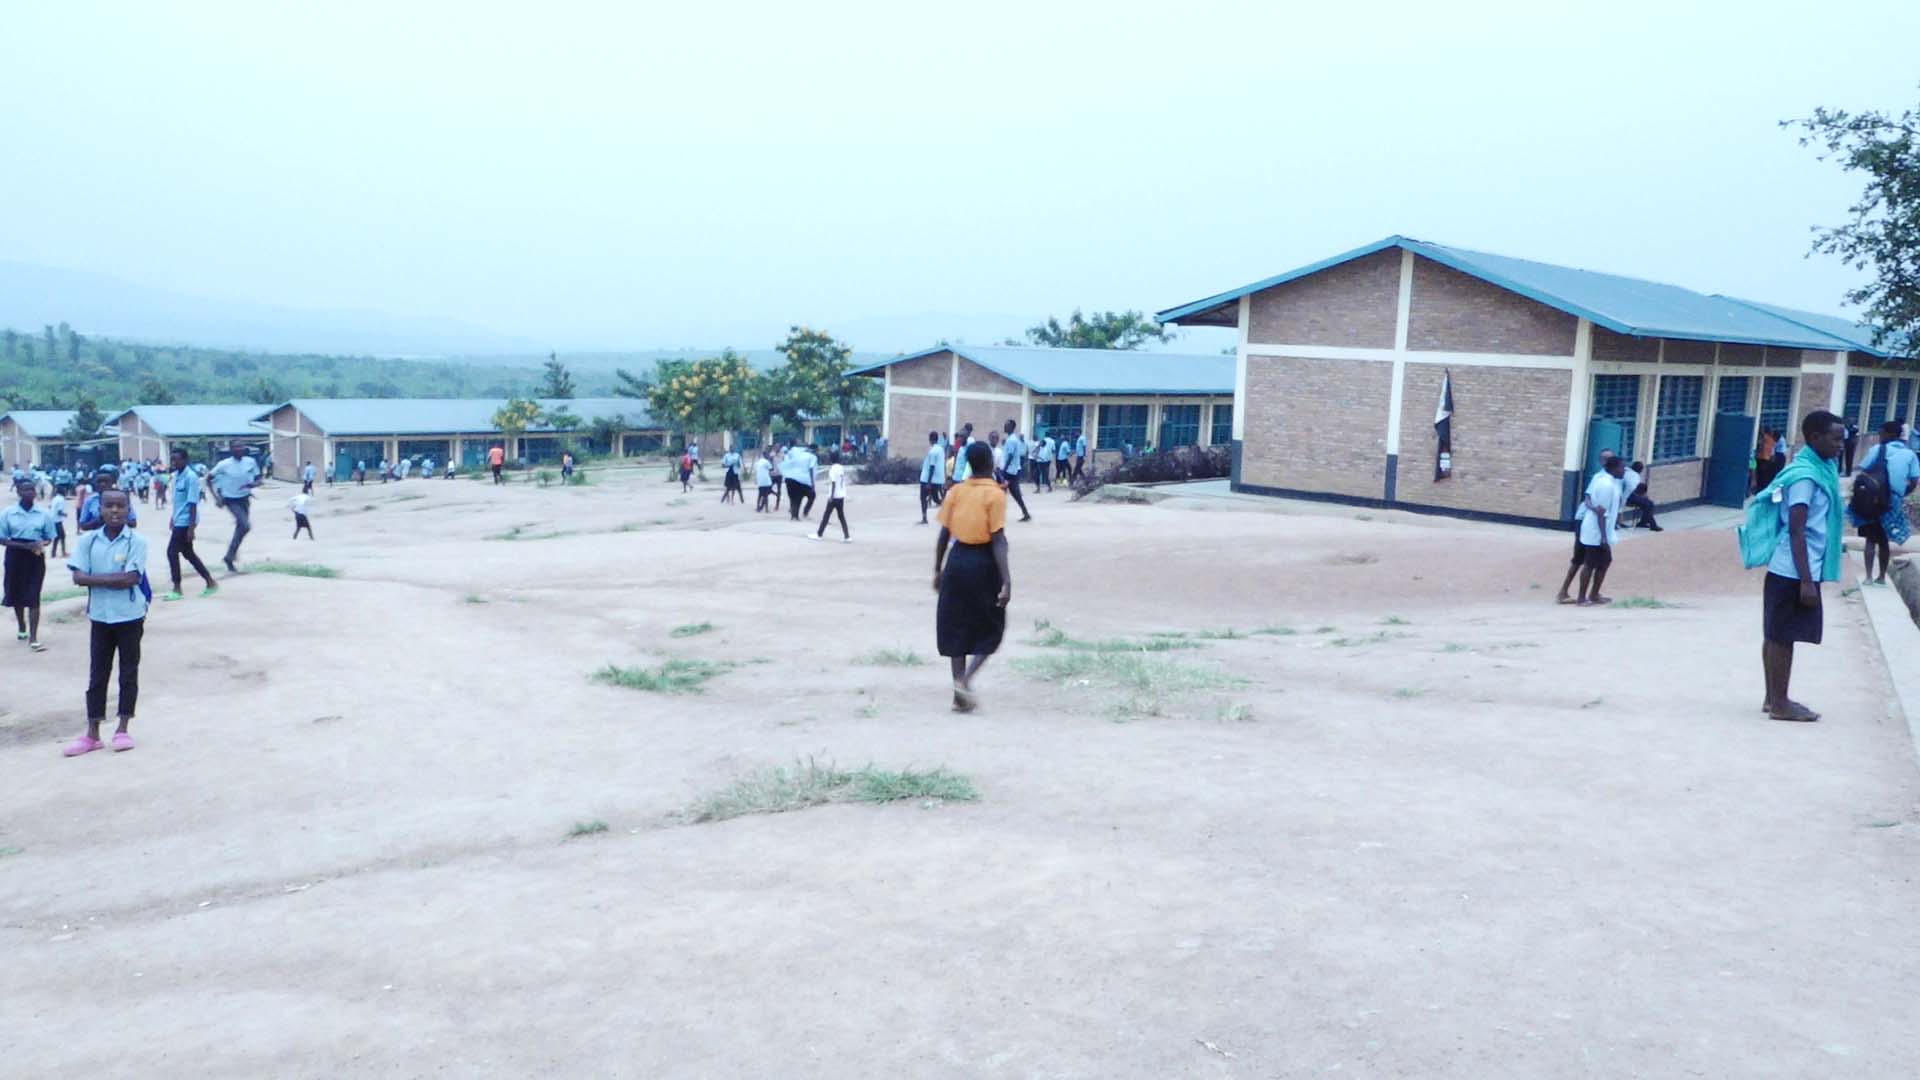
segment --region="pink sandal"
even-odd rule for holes
[[[65,757],[75,757],[101,749],[104,745],[101,740],[87,736],[83,734],[62,750]]]
[[[130,734],[126,732],[116,732],[111,738],[111,747],[116,752],[122,752],[134,749],[136,744]]]

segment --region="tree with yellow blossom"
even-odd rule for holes
[[[666,367],[647,389],[648,406],[656,419],[670,424],[676,432],[687,436],[740,430],[754,423],[754,397],[757,375],[747,360],[729,348],[719,356]]]

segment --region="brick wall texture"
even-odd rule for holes
[[[1393,365],[1377,361],[1319,360],[1250,354],[1247,361],[1247,387],[1241,482],[1253,485],[1381,499],[1384,494],[1387,415]]]
[[[1649,495],[1657,504],[1685,501],[1699,498],[1703,490],[1705,459],[1695,459],[1689,461],[1651,466],[1648,477]]]
[[[1024,389],[1021,385],[998,375],[970,361],[961,359],[959,374],[959,385],[962,392],[1020,395]]]
[[[943,351],[929,356],[893,365],[891,371],[891,380],[896,385],[918,388],[948,390],[951,386],[951,353]]]
[[[1392,348],[1394,342],[1399,278],[1400,250],[1389,249],[1256,293],[1250,298],[1249,339],[1255,343],[1302,344],[1354,347]]]
[[[122,419],[119,424],[118,452],[121,460],[144,460],[161,455],[165,442],[135,414]]]
[[[1789,433],[1797,442],[1800,420],[1809,412],[1828,409],[1830,395],[1833,388],[1833,376],[1825,373],[1803,374],[1798,405],[1798,413],[1791,418],[1790,425],[1792,429]]]
[[[1573,353],[1577,318],[1427,259],[1415,258],[1407,345],[1410,349],[1567,356]]]
[[[1560,515],[1563,454],[1571,380],[1569,371],[1486,367],[1460,367],[1452,370],[1455,413],[1452,427],[1453,473],[1447,480],[1434,481],[1433,468],[1437,446],[1432,425],[1445,370],[1441,365],[1408,363],[1405,373],[1396,500],[1413,504],[1551,519]]]
[[[889,425],[887,433],[890,453],[894,456],[914,457],[924,453],[927,432],[933,431],[947,432],[949,427],[948,398],[893,393],[889,405]]]
[[[1623,361],[1652,363],[1658,359],[1658,342],[1654,339],[1639,338],[1623,335],[1595,326],[1592,330],[1592,349],[1591,358],[1596,361],[1619,362]]]
[[[984,439],[990,430],[997,430],[1009,419],[1020,420],[1022,407],[1019,403],[971,398],[962,393],[957,402],[957,425],[962,426],[970,422],[974,425],[975,437]]]
[[[25,465],[35,462],[34,450],[35,446],[34,441],[28,437],[15,421],[8,419],[0,423],[0,463],[9,470],[16,465]]]
[[[1698,364],[1710,364],[1714,362],[1715,352],[1715,343],[1708,342],[1674,339],[1663,340],[1662,362],[1667,363]]]
[[[1721,364],[1733,366],[1762,366],[1767,353],[1763,347],[1745,344],[1725,343],[1720,346],[1719,355]]]

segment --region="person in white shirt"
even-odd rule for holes
[[[66,497],[56,490],[48,504],[47,508],[55,526],[55,537],[50,548],[49,557],[61,557],[67,553],[67,533],[65,527],[67,503]]]
[[[771,460],[769,454],[763,453],[755,460],[754,471],[757,490],[756,513],[766,512],[768,508],[768,501],[774,490]]]
[[[929,431],[929,449],[923,459],[919,475],[921,520],[920,524],[925,525],[929,523],[927,512],[929,505],[939,506],[944,491],[946,450],[945,441],[938,431]]]
[[[297,539],[304,528],[310,540],[315,539],[311,525],[307,514],[307,510],[312,498],[309,494],[302,492],[291,497],[288,501],[288,505],[294,516],[294,529],[292,539]]]
[[[1573,557],[1557,599],[1558,603],[1585,606],[1611,603],[1600,591],[1612,559],[1612,547],[1618,538],[1618,517],[1626,495],[1623,485],[1625,461],[1609,451],[1602,454],[1602,471],[1595,474],[1576,513],[1578,525]],[[1568,591],[1577,573],[1580,579],[1578,598],[1569,597]]]
[[[822,541],[829,520],[837,513],[843,534],[843,543],[850,543],[850,534],[844,508],[850,477],[847,469],[842,463],[842,457],[840,451],[833,451],[830,456],[830,467],[828,472],[829,498],[814,538]]]

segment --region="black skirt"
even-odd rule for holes
[[[1763,591],[1763,633],[1766,641],[1782,644],[1806,643],[1819,645],[1823,636],[1823,609],[1818,599],[1813,607],[1802,606],[1799,602],[1799,581],[1769,572],[1766,576]]]
[[[46,558],[21,549],[7,548],[4,554],[4,596],[0,596],[0,606],[19,608],[39,607],[46,570]]]
[[[1007,611],[997,603],[1002,582],[990,544],[973,545],[954,543],[950,549],[943,570],[937,610],[937,638],[939,655],[949,657],[993,654],[1003,639]]]

